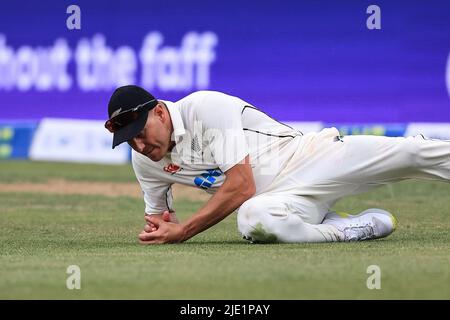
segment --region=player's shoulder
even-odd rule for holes
[[[212,110],[216,111],[228,109],[234,107],[239,108],[247,103],[239,98],[223,92],[218,91],[204,90],[200,90],[202,91],[197,91],[190,94],[177,102],[181,109],[187,110],[195,112],[195,111],[203,113],[204,112],[208,112]]]
[[[131,151],[131,160],[132,166],[134,171],[137,176],[145,176],[149,177],[159,169],[163,166],[159,162],[155,162],[151,160],[147,157],[137,152],[133,149]]]
[[[200,104],[202,103],[207,99],[225,97],[233,97],[225,93],[219,91],[207,90],[199,90],[201,91],[196,91],[186,96],[178,101],[177,102],[177,103],[184,104],[188,103],[193,104]]]
[[[189,98],[191,99],[207,97],[207,96],[230,95],[228,94],[220,91],[210,90],[199,90],[191,93],[184,98],[183,99]]]

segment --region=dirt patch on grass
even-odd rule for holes
[[[40,183],[0,183],[0,192],[3,193],[7,192],[22,193],[28,192],[33,193],[62,194],[100,195],[113,197],[120,196],[125,196],[137,198],[142,198],[141,190],[138,183],[122,183],[100,182],[73,181],[55,179]],[[173,184],[173,194],[175,199],[185,199],[195,201],[204,201],[208,200],[210,196],[203,191],[195,188],[177,184]]]

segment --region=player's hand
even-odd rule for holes
[[[172,243],[176,243],[184,241],[184,229],[181,224],[168,221],[164,220],[163,218],[156,215],[152,215],[150,216],[146,216],[145,218],[148,224],[148,225],[152,225],[157,229],[150,232],[142,231],[139,236],[140,243],[145,244],[153,244]]]
[[[164,221],[168,222],[179,223],[179,221],[176,216],[175,211],[170,211],[170,212],[167,210],[160,215],[159,214],[155,216],[161,216]],[[152,232],[157,230],[157,227],[152,223],[147,222],[147,219],[146,221],[147,223],[146,224],[144,227],[144,231],[147,232]],[[146,214],[145,213],[144,218],[148,215]]]

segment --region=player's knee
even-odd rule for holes
[[[264,202],[254,198],[251,198],[242,204],[238,211],[237,218],[238,229],[245,238],[257,242],[269,243],[277,241],[277,235],[270,231],[271,227],[267,217],[268,213],[268,208],[264,204]]]
[[[261,220],[259,216],[261,212],[264,208],[263,209],[259,203],[253,197],[243,203],[240,207],[237,214],[237,221],[239,230],[243,235],[247,236],[251,230],[251,225],[253,225]]]

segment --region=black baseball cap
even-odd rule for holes
[[[151,94],[141,87],[134,85],[127,85],[118,88],[113,92],[108,105],[108,113],[110,119],[106,121],[105,126],[110,132],[114,133],[112,147],[113,149],[118,145],[124,142],[132,139],[141,132],[145,125],[148,117],[148,112],[156,106],[158,102]]]

